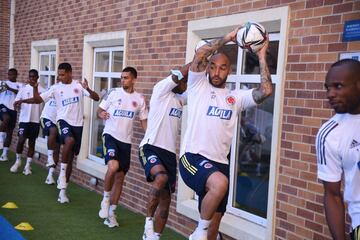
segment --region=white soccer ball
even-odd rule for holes
[[[238,46],[251,52],[255,53],[261,49],[263,47],[266,40],[266,30],[261,24],[253,22],[247,22],[244,27],[240,28],[237,33],[236,38]]]

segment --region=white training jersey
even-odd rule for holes
[[[354,228],[360,224],[360,151],[360,114],[355,115],[347,114],[336,114],[320,128],[316,138],[316,145],[318,173],[318,178],[327,182],[337,182],[341,181],[343,173],[345,182],[344,187],[344,200],[348,205],[348,211],[352,221],[352,227]]]
[[[41,114],[40,104],[32,104],[22,103],[20,109],[19,122],[29,123],[27,122],[39,123],[40,121],[40,112]],[[33,97],[33,88],[30,84],[26,84],[25,86],[21,88],[16,96],[15,101],[28,99]],[[44,91],[44,87],[43,89],[40,85],[38,88],[39,93],[45,92]]]
[[[150,108],[149,112],[147,129],[144,137],[140,145],[140,147],[146,144],[150,144],[174,153],[176,152],[176,141],[180,124],[180,120],[182,115],[182,108],[184,104],[184,97],[181,95],[173,93],[172,89],[178,85],[172,80],[172,75],[159,82],[154,87],[150,102]]]
[[[56,124],[57,109],[56,108],[56,101],[52,96],[44,105],[44,107],[41,114],[40,118],[45,118],[49,120],[55,124]]]
[[[231,143],[237,119],[239,113],[247,108],[257,106],[252,95],[252,90],[232,90],[214,87],[210,84],[205,72],[195,72],[189,71],[187,91],[188,113],[187,126],[181,148],[181,156],[186,152],[195,154],[199,154],[211,160],[224,164],[229,164],[227,157],[230,150]]]
[[[108,134],[110,135],[119,141],[126,143],[131,143],[131,139],[133,132],[133,124],[136,114],[139,114],[139,119],[142,120],[146,119],[148,114],[144,97],[141,94],[134,91],[132,94],[128,93],[122,88],[114,88],[109,90],[108,94],[104,97],[99,106],[102,109],[109,113],[110,117],[105,122],[105,126],[102,134]]]
[[[48,101],[51,97],[55,99],[57,112],[56,121],[61,120],[65,121],[72,126],[83,126],[83,100],[84,96],[90,97],[89,92],[83,88],[80,82],[73,79],[70,84],[66,84],[60,83],[51,86],[49,90],[41,94],[40,95],[44,102]]]
[[[14,106],[13,105],[17,94],[16,94],[9,90],[7,90],[5,91],[0,93],[0,104],[1,104],[5,105],[8,109],[13,110],[14,110]],[[6,83],[9,87],[16,90],[20,90],[23,86],[23,84],[18,82],[13,82],[9,80],[4,80],[0,82],[2,82]]]

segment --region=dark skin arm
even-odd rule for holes
[[[38,104],[43,102],[43,100],[40,96],[39,92],[38,91],[38,84],[35,84],[33,87],[33,98],[24,99],[20,99],[20,100],[14,102],[14,108],[18,109],[21,105],[22,103],[33,104]]]
[[[329,228],[332,235],[333,239],[338,240],[346,240],[345,233],[345,208],[341,191],[341,181],[337,182],[329,182],[323,181],[324,189],[325,189],[324,196],[324,204],[326,217]]]
[[[259,61],[260,69],[260,74],[261,82],[259,87],[258,88],[253,90],[253,97],[254,101],[258,104],[262,103],[265,99],[271,95],[272,95],[273,90],[272,85],[271,75],[269,71],[266,59],[266,55],[269,44],[269,41],[267,40],[261,50],[260,49],[257,53]],[[268,40],[268,35],[267,38]]]
[[[211,55],[215,53],[219,48],[223,46],[227,43],[231,41],[236,41],[236,34],[238,30],[241,27],[238,27],[231,32],[227,34],[227,35],[220,39],[214,40],[209,43],[206,44],[197,50],[195,54],[194,58],[190,67],[190,70],[194,72],[201,72],[205,70],[207,66],[208,62],[207,58]]]
[[[84,89],[89,92],[90,96],[90,98],[94,100],[95,101],[99,101],[100,99],[99,95],[95,92],[93,91],[89,88],[87,79],[84,78],[84,81],[81,83]]]

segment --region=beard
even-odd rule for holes
[[[210,84],[215,87],[219,88],[223,88],[227,80],[227,76],[223,79],[217,76],[218,77],[212,77],[208,74],[207,73],[207,77],[208,79]]]

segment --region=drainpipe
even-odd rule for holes
[[[9,68],[13,68],[14,66],[14,53],[15,35],[15,1],[17,0],[11,0],[10,15],[10,29],[9,48]]]

